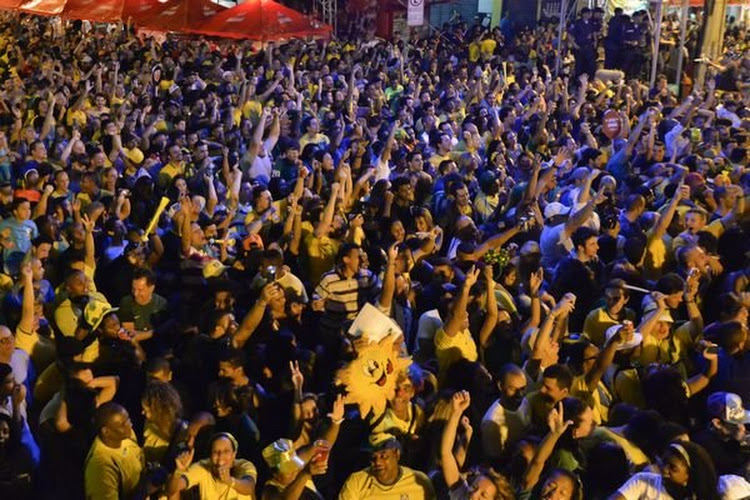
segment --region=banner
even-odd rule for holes
[[[410,26],[422,26],[424,23],[424,4],[425,0],[408,0],[407,25]]]

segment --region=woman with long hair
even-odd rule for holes
[[[711,458],[703,448],[696,444],[688,442],[675,441],[670,444],[662,455],[661,463],[659,472],[643,472],[633,475],[609,500],[631,500],[662,499],[687,500],[715,500],[719,498],[717,490],[717,475]]]
[[[142,408],[145,419],[144,432],[144,444],[143,449],[147,462],[153,462],[164,463],[165,458],[172,443],[180,440],[180,434],[186,434],[187,424],[181,419],[182,405],[179,394],[169,383],[153,380],[148,383],[141,399]]]

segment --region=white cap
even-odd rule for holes
[[[639,332],[634,332],[631,340],[617,347],[617,351],[632,349],[638,346],[642,343],[643,337]],[[609,342],[614,335],[623,327],[619,324],[611,326],[607,329],[605,334],[606,342]]]
[[[557,202],[551,202],[545,207],[544,214],[544,218],[547,219],[559,215],[566,215],[570,212],[571,208],[561,203]]]

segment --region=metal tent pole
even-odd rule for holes
[[[565,29],[566,24],[567,4],[567,0],[561,0],[560,19],[558,34],[557,47],[558,50],[557,55],[555,69],[555,74],[560,75],[561,67],[563,50],[562,46],[563,40],[563,36]]]
[[[659,53],[660,44],[661,28],[663,17],[663,0],[658,0],[656,9],[656,23],[654,36],[652,58],[652,64],[650,82],[650,87],[653,88],[655,84],[657,74]]]
[[[689,14],[689,0],[683,0],[682,5],[680,24],[680,33],[679,48],[677,66],[676,84],[679,92],[681,92],[682,76],[682,70],[684,62],[684,54],[687,22]]]

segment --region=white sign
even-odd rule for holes
[[[408,26],[422,26],[424,23],[424,4],[425,0],[408,0],[408,4],[407,23]]]
[[[384,338],[392,334],[397,335],[402,335],[402,331],[396,322],[382,312],[370,303],[366,303],[353,322],[348,331],[349,335],[356,338],[365,335],[371,342],[378,342]]]

